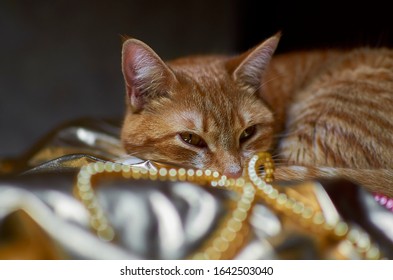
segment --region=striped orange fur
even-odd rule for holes
[[[342,177],[356,181],[371,190],[393,195],[393,110],[393,50],[361,48],[350,51],[319,51],[297,52],[273,56],[280,36],[276,35],[247,52],[237,56],[191,56],[164,63],[153,50],[141,41],[130,39],[123,44],[123,70],[126,86],[126,112],[121,137],[127,153],[143,158],[189,167],[214,169],[230,177],[239,177],[247,160],[257,151],[271,151],[277,164],[276,177],[283,180],[302,180],[323,177]]]

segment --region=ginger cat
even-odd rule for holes
[[[297,52],[273,56],[281,35],[275,35],[249,51],[237,56],[190,56],[165,63],[149,46],[135,39],[129,39],[123,43],[122,66],[126,87],[126,111],[121,138],[127,153],[141,158],[188,167],[213,169],[229,177],[241,177],[245,163],[256,151],[270,151],[274,156],[277,167],[275,175],[278,180],[302,180],[320,177],[344,177],[355,181],[372,190],[393,196],[393,142],[393,50],[362,48],[346,52],[336,51],[319,51]]]

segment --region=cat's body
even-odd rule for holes
[[[130,39],[123,46],[123,68],[127,91],[127,111],[122,132],[122,140],[128,153],[142,158],[191,167],[213,169],[232,177],[240,176],[246,161],[257,151],[270,151],[274,154],[278,167],[276,173],[278,179],[299,180],[325,176],[339,176],[349,178],[383,193],[392,194],[393,182],[393,121],[393,51],[385,49],[360,49],[348,52],[328,51],[302,52],[279,55],[271,59],[279,38],[275,36],[270,38],[254,49],[237,57],[213,56],[189,57],[165,63],[148,47],[139,41]]]

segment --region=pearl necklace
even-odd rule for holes
[[[333,225],[328,223],[325,219],[323,213],[279,190],[272,183],[274,179],[274,165],[270,154],[264,152],[254,155],[248,163],[245,177],[237,179],[228,178],[214,171],[167,167],[161,165],[156,169],[149,169],[111,162],[98,162],[87,164],[80,169],[75,187],[75,194],[85,206],[90,216],[90,225],[100,239],[112,242],[115,238],[115,232],[99,203],[94,191],[93,182],[102,177],[119,177],[136,180],[143,179],[165,181],[185,181],[207,187],[228,189],[239,194],[238,200],[231,204],[231,210],[221,222],[211,235],[198,250],[188,257],[192,259],[230,259],[234,257],[248,240],[250,236],[250,227],[248,221],[253,209],[254,204],[259,200],[267,204],[275,211],[286,217],[297,220],[301,226],[313,232],[318,235],[354,248],[364,259],[377,259],[381,257],[378,247],[372,243],[368,235],[360,229],[352,228],[343,220]],[[262,165],[264,169],[263,176],[259,176]]]
[[[377,245],[371,241],[371,239],[367,233],[360,229],[355,227],[351,227],[345,221],[339,221],[335,224],[331,224],[326,221],[322,212],[314,210],[313,207],[306,205],[302,202],[295,199],[280,191],[272,185],[266,183],[257,176],[261,165],[264,164],[266,175],[269,181],[273,179],[274,168],[272,163],[271,156],[267,153],[260,153],[253,156],[249,162],[247,171],[249,178],[257,188],[256,196],[260,198],[266,203],[270,205],[273,209],[284,216],[296,219],[302,226],[318,235],[341,243],[343,250],[347,250],[353,247],[362,259],[377,259],[381,258],[381,254]]]

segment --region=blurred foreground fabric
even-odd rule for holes
[[[237,182],[220,181],[212,174],[201,171],[192,171],[126,157],[119,141],[119,124],[116,120],[80,119],[62,125],[46,135],[27,152],[16,158],[0,159],[0,259],[346,259],[393,259],[393,213],[377,203],[372,195],[359,186],[344,180],[305,182],[275,182],[271,185],[263,183],[260,178],[249,174]]]

